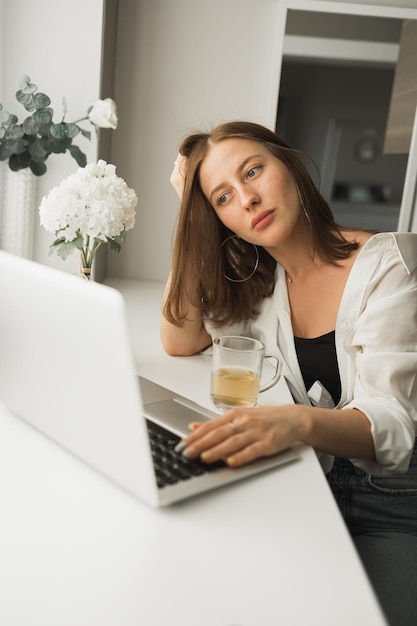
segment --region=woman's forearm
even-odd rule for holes
[[[371,431],[371,424],[364,413],[356,409],[337,410],[306,407],[307,411],[305,419],[301,421],[301,440],[321,452],[346,458],[360,458],[375,459],[375,453],[373,439]]]
[[[184,439],[187,445],[183,453],[189,458],[201,457],[205,462],[213,462],[225,458],[229,466],[238,467],[261,457],[271,456],[299,443],[310,445],[317,451],[340,457],[374,459],[375,455],[370,422],[363,413],[355,409],[338,410],[316,408],[305,405],[284,405],[276,407],[262,407],[230,410],[221,416],[202,424]],[[235,426],[232,432],[229,426],[231,422]]]
[[[204,328],[201,309],[193,304],[188,299],[184,299],[182,308],[184,315],[184,319],[180,326],[173,323],[166,319],[164,315],[161,316],[160,330],[160,336],[163,347],[168,354],[176,356],[188,356],[196,353],[211,345],[211,338]],[[167,294],[170,288],[171,276],[168,280],[165,292],[164,303]]]

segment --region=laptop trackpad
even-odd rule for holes
[[[184,436],[190,433],[189,424],[196,421],[201,422],[207,421],[217,415],[185,399],[179,398],[162,401],[146,404],[144,407],[145,416],[165,427],[180,436]]]

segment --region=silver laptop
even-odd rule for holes
[[[240,469],[230,469],[221,464],[211,467],[197,461],[189,465],[179,454],[179,463],[173,450],[180,436],[188,432],[187,426],[190,422],[211,419],[215,414],[168,390],[136,375],[134,358],[123,297],[117,290],[100,284],[88,282],[55,269],[0,251],[0,401],[14,413],[120,486],[152,506],[168,505],[270,468],[291,462],[298,458],[297,452],[289,450],[271,459],[256,462]],[[168,446],[169,455],[162,453],[164,466],[155,469],[155,463],[160,463],[162,446]]]

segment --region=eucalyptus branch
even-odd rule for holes
[[[51,154],[64,153],[68,151],[80,167],[85,167],[87,162],[86,156],[79,147],[73,144],[74,138],[80,134],[90,141],[91,133],[79,126],[79,122],[88,120],[95,128],[117,128],[117,115],[115,102],[109,98],[97,101],[87,109],[87,114],[74,122],[65,122],[67,107],[65,97],[63,101],[64,114],[61,121],[56,124],[53,120],[54,110],[50,107],[51,101],[47,95],[38,91],[37,85],[33,84],[29,76],[25,75],[19,79],[16,99],[31,115],[25,118],[22,123],[18,123],[18,117],[6,111],[0,102],[0,160],[8,161],[10,169],[14,171],[29,168],[37,176],[41,176],[47,171],[46,162]]]

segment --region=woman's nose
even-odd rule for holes
[[[240,199],[242,208],[246,210],[250,210],[258,204],[259,204],[260,200],[259,194],[254,186],[249,185],[241,188],[240,193]]]

